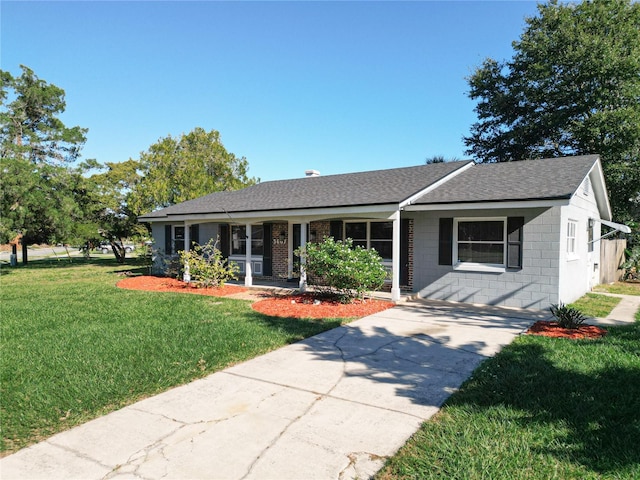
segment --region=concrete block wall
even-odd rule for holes
[[[430,212],[414,212],[414,250],[413,291],[423,298],[534,309],[547,309],[550,304],[558,302],[559,286],[560,206],[546,209],[477,210]],[[439,217],[496,217],[523,216],[525,220],[523,236],[523,268],[519,270],[511,270],[495,273],[454,270],[452,266],[438,265]]]

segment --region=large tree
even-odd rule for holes
[[[82,180],[78,174],[68,168],[78,157],[85,140],[86,129],[78,127],[67,128],[59,118],[66,106],[64,90],[38,78],[30,68],[21,65],[22,73],[19,77],[13,77],[9,72],[0,70],[1,83],[0,94],[0,181],[2,185],[0,196],[0,242],[7,242],[18,234],[22,235],[23,259],[26,263],[26,245],[33,243],[63,241],[72,236],[76,220],[82,214],[74,197]]]
[[[88,162],[82,166],[88,170],[105,170],[102,172],[93,174],[86,180],[92,195],[86,199],[88,207],[87,218],[93,219],[97,228],[92,229],[93,237],[88,236],[86,241],[90,242],[96,238],[100,241],[109,243],[116,258],[119,262],[123,262],[125,258],[125,239],[145,237],[149,233],[145,226],[137,222],[137,216],[142,212],[132,211],[131,202],[132,190],[140,179],[138,171],[139,163],[133,159],[125,162],[108,162],[102,165],[94,161]]]
[[[140,178],[134,187],[130,200],[132,209],[137,212],[147,212],[199,197],[217,191],[236,190],[255,183],[256,179],[247,177],[248,163],[244,157],[240,158],[227,151],[221,142],[219,132],[213,130],[208,132],[201,128],[197,128],[177,138],[170,136],[161,139],[140,156],[139,164]]]
[[[597,153],[601,156],[615,218],[624,221],[638,219],[640,212],[640,3],[629,0],[596,0],[573,4],[561,4],[555,1],[538,6],[538,15],[526,20],[527,25],[519,41],[513,42],[514,56],[508,61],[485,60],[469,79],[471,98],[479,102],[475,108],[479,120],[472,127],[470,136],[465,138],[467,153],[484,162],[514,161],[533,158]]]

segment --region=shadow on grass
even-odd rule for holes
[[[556,429],[556,440],[543,447],[532,447],[540,454],[553,456],[559,460],[578,463],[600,474],[614,473],[621,468],[628,468],[640,464],[640,364],[640,323],[630,326],[610,328],[609,337],[599,341],[580,341],[569,347],[562,345],[569,340],[520,341],[507,347],[495,358],[489,360],[461,391],[446,403],[452,406],[470,406],[476,411],[502,406],[526,412],[525,416],[516,420],[525,429]],[[560,360],[565,349],[579,368]]]
[[[52,269],[71,269],[90,266],[105,267],[113,267],[116,269],[111,273],[117,273],[130,272],[134,274],[146,274],[148,271],[148,267],[141,264],[140,260],[136,258],[127,258],[124,263],[118,263],[115,258],[104,258],[90,257],[92,258],[74,257],[70,258],[61,256],[59,259],[50,259],[52,258],[31,260],[25,265],[20,262],[14,268],[8,264],[3,264],[0,269],[0,276],[9,275],[14,272],[18,271]]]

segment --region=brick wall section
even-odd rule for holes
[[[288,275],[288,250],[289,246],[288,229],[288,225],[285,223],[280,223],[272,225],[272,264],[272,279],[286,279]],[[285,235],[284,243],[280,240],[280,235],[283,231]]]
[[[329,237],[330,233],[330,221],[320,221],[316,222],[310,222],[310,233],[315,231],[316,235],[316,243],[321,242],[327,237]]]
[[[407,287],[412,287],[414,279],[414,220],[409,218],[408,223],[408,276]]]

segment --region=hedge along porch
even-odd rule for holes
[[[276,279],[297,278],[301,290],[307,286],[303,264],[298,275],[293,250],[309,241],[320,241],[329,235],[337,239],[352,238],[355,244],[378,250],[391,273],[392,299],[399,300],[401,285],[426,298],[542,309],[552,303],[569,302],[582,295],[598,282],[601,221],[610,222],[611,212],[598,155],[484,165],[465,161],[339,175],[319,176],[261,183],[235,192],[219,192],[153,212],[139,219],[151,223],[156,248],[172,253],[181,248],[187,249],[193,240],[204,243],[210,238],[219,238],[222,253],[241,267],[247,286],[257,276]]]

